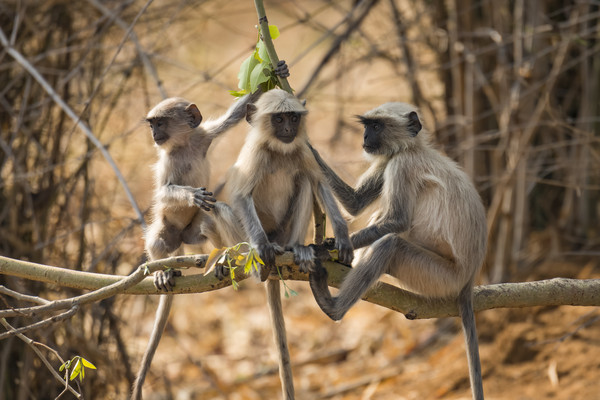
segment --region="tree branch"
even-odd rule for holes
[[[155,289],[151,276],[144,279],[145,269],[150,273],[165,267],[178,268],[203,267],[207,258],[206,254],[175,257],[146,263],[137,268],[135,272],[126,277],[77,271],[0,257],[0,274],[9,275],[74,288],[95,290],[87,294],[70,299],[59,300],[43,306],[0,311],[0,317],[14,316],[21,312],[30,314],[70,307],[99,300],[117,294],[165,294]],[[578,306],[600,306],[600,279],[583,280],[560,278],[548,280],[518,283],[508,283],[480,286],[474,289],[474,311],[498,308],[569,305]],[[404,314],[409,319],[421,319],[446,317],[458,315],[454,299],[428,299],[385,283],[380,283],[365,294],[364,300]],[[178,278],[173,293],[201,293],[221,289],[231,285],[231,280],[227,278],[220,281],[213,275],[194,274]],[[280,266],[283,279],[288,280],[307,281],[308,275],[301,272],[293,262],[293,253],[288,252],[276,258],[276,264]],[[350,268],[334,262],[323,262],[329,273],[328,282],[330,286],[338,288],[348,272]],[[240,282],[247,278],[242,271],[236,271],[236,281]]]

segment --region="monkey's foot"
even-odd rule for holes
[[[230,274],[229,269],[226,265],[222,264],[217,264],[215,267],[215,277],[219,280],[223,280],[224,278]]]
[[[163,271],[156,271],[154,274],[154,284],[157,289],[163,291],[168,292],[172,291],[175,284],[175,277],[182,275],[181,270],[168,269]]]
[[[328,274],[326,269],[318,262],[319,268],[316,268],[316,271],[309,273],[309,284],[312,292],[317,303],[323,312],[333,320],[335,321],[340,320],[343,316],[338,316],[336,310],[336,300],[333,296],[332,298],[327,281]]]
[[[310,271],[315,271],[317,267],[315,263],[315,252],[313,247],[309,246],[297,245],[292,248],[294,255],[294,263],[298,265],[301,272],[306,273]]]

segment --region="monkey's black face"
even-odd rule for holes
[[[168,141],[170,137],[167,132],[168,132],[168,122],[167,118],[159,118],[150,118],[146,120],[150,125],[151,130],[153,139],[157,145],[161,145]]]
[[[300,113],[292,112],[285,112],[283,113],[275,113],[271,115],[271,122],[273,129],[274,136],[283,143],[289,143],[293,142],[297,135],[302,116]]]
[[[373,154],[377,154],[379,149],[381,148],[382,140],[382,133],[385,128],[384,122],[377,120],[363,118],[359,118],[364,126],[364,132],[363,149],[368,153]]]

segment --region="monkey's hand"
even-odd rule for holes
[[[215,207],[213,203],[217,201],[216,198],[212,197],[214,193],[206,191],[206,188],[199,188],[194,191],[194,195],[193,200],[194,205],[206,211],[211,211]]]
[[[300,269],[300,271],[304,273],[313,272],[316,270],[315,257],[315,252],[313,247],[309,246],[300,245],[296,245],[293,247],[294,259],[294,263],[298,265]]]
[[[336,238],[335,243],[335,247],[338,251],[338,259],[340,263],[347,265],[351,265],[354,256],[353,251],[354,250],[350,240],[347,236],[343,238]]]
[[[275,75],[282,78],[286,78],[290,76],[289,68],[284,60],[280,60],[274,70]]]
[[[283,254],[284,250],[282,247],[274,243],[267,242],[254,246],[258,252],[261,259],[263,260],[264,264],[260,269],[260,281],[266,281],[271,270],[275,265],[275,259],[276,255]]]
[[[154,284],[157,289],[163,291],[168,292],[172,291],[175,284],[175,277],[182,275],[181,270],[168,269],[163,271],[156,271],[154,274]]]

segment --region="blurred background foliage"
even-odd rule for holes
[[[361,132],[352,117],[389,100],[417,103],[442,150],[460,163],[476,183],[488,210],[489,252],[481,283],[519,280],[529,276],[541,262],[550,259],[583,260],[599,256],[600,128],[600,6],[595,1],[457,0],[383,0],[343,1],[312,0],[308,1],[265,1],[269,20],[282,31],[275,44],[280,57],[288,62],[292,74],[290,82],[299,95],[309,101],[309,137],[346,180],[351,181],[365,168],[360,149]],[[164,96],[182,96],[197,102],[205,117],[221,113],[233,101],[227,90],[236,90],[239,66],[256,44],[256,13],[252,1],[180,0],[130,1],[3,0],[0,4],[0,27],[9,44],[0,48],[0,253],[5,256],[85,271],[126,274],[143,261],[142,225],[115,174],[101,154],[28,71],[7,51],[8,47],[22,55],[110,151],[143,213],[148,211],[155,152],[142,116]],[[148,334],[155,299],[116,298],[84,308],[72,319],[30,337],[56,349],[67,358],[79,353],[94,362],[99,371],[89,372],[82,388],[87,398],[125,398]],[[54,398],[60,391],[49,373],[20,340],[13,338],[0,342],[0,399]],[[209,155],[213,165],[210,187],[218,186],[241,147],[246,127],[241,124],[216,144]],[[0,283],[18,291],[51,299],[75,295],[78,291],[1,276]],[[209,367],[197,360],[191,363],[201,370],[217,398],[229,396]],[[148,378],[151,386],[170,393],[173,383],[191,370]],[[206,304],[230,301],[227,294],[206,294],[198,300]],[[270,334],[259,340],[257,330],[249,338],[270,347]],[[217,311],[211,329],[224,330]],[[4,298],[1,307],[16,305],[15,300]],[[559,276],[559,269],[545,271],[546,276]],[[188,398],[203,398],[197,388]],[[31,322],[17,319],[12,324],[18,326]],[[178,330],[171,328],[167,336],[177,337]]]

